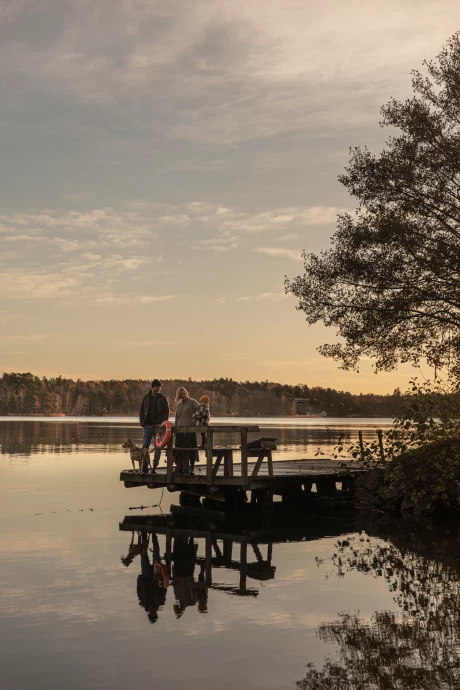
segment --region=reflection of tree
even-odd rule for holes
[[[71,452],[82,450],[91,450],[91,452],[121,452],[121,446],[128,436],[137,443],[141,443],[142,431],[135,419],[133,425],[117,424],[105,419],[95,423],[74,420],[71,417],[52,423],[35,418],[23,421],[6,419],[1,424],[0,455],[31,455],[36,453]],[[279,428],[275,427],[264,427],[264,434],[277,436],[279,449],[291,451],[293,445],[297,450],[306,452],[321,445],[335,445],[337,442],[338,430],[325,428],[311,429],[306,437],[303,427],[291,427]],[[239,443],[239,435],[227,433],[219,436],[219,441],[225,446]]]
[[[354,689],[371,690],[429,690],[460,687],[460,587],[459,568],[451,549],[455,546],[453,541],[443,540],[443,558],[433,558],[404,547],[400,548],[378,539],[358,537],[338,543],[338,551],[333,558],[338,574],[344,576],[348,570],[355,570],[385,579],[401,610],[397,613],[386,611],[374,613],[369,622],[356,615],[342,614],[339,620],[319,626],[318,635],[325,642],[338,644],[338,660],[328,659],[320,671],[310,664],[305,678],[297,683],[298,690]]]

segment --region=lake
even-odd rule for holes
[[[410,688],[417,690],[460,687],[460,613],[458,548],[460,531],[457,525],[405,524],[393,517],[342,511],[300,515],[270,540],[257,538],[243,547],[239,542],[210,541],[201,534],[174,543],[172,577],[165,576],[166,535],[160,530],[139,533],[126,528],[126,523],[161,518],[179,495],[145,488],[125,489],[119,481],[119,471],[130,466],[129,456],[120,446],[128,436],[138,443],[141,436],[135,418],[0,418],[0,677],[2,690],[148,689],[153,685],[166,690],[186,685],[190,690],[363,688]],[[355,439],[360,428],[369,439],[391,420],[359,419],[224,419],[214,423],[259,423],[263,434],[279,438],[275,460],[313,457],[319,448],[327,458],[341,433]],[[207,570],[206,555],[212,547],[212,572]]]

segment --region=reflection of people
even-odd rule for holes
[[[195,606],[198,602],[198,610],[202,613],[207,612],[207,588],[204,581],[204,565],[202,568],[198,578],[198,582],[195,581],[194,575],[197,547],[194,543],[193,538],[188,539],[184,537],[176,537],[174,541],[174,561],[173,584],[176,601],[174,605],[174,611],[177,618],[181,617],[188,606]]]
[[[169,583],[166,568],[161,562],[160,557],[158,539],[154,533],[152,537],[153,565],[150,561],[148,550],[148,537],[144,532],[143,536],[141,558],[141,573],[137,579],[137,592],[139,600],[139,604],[144,607],[148,615],[149,620],[153,625],[158,619],[158,610],[165,604],[166,598],[166,589]]]
[[[195,433],[190,433],[178,432],[176,435],[176,449],[181,448],[185,450],[176,451],[176,466],[178,474],[190,474],[190,461],[192,465],[192,472],[197,454],[197,441]],[[195,426],[194,413],[197,412],[200,406],[197,400],[190,398],[187,390],[183,387],[179,387],[176,392],[175,400],[177,405],[175,419],[175,426],[190,427]]]
[[[142,443],[142,448],[149,448],[151,442],[155,435],[155,426],[160,425],[169,418],[169,405],[167,399],[161,392],[161,382],[157,379],[152,381],[150,392],[146,394],[142,400],[139,413],[139,417],[140,425],[144,428]],[[152,473],[158,466],[160,460],[161,450],[155,448]]]
[[[137,544],[134,544],[134,540],[135,534],[133,530],[132,537],[127,556],[121,558],[121,562],[127,567],[131,564],[136,556],[141,554],[142,548],[142,537],[141,532],[137,532]]]

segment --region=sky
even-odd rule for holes
[[[380,107],[392,97],[405,98],[411,95],[410,72],[435,55],[460,24],[460,4],[452,0],[322,0],[0,0],[0,371],[31,371],[38,375],[89,378],[229,378],[329,386],[354,392],[391,392],[397,385],[404,389],[416,371],[407,365],[395,372],[374,374],[372,360],[364,361],[359,373],[343,371],[316,351],[320,343],[336,341],[335,332],[320,325],[308,326],[293,297],[284,295],[284,279],[302,272],[301,250],[316,252],[329,247],[338,214],[357,205],[336,179],[349,160],[349,148],[358,145],[381,151],[387,134],[379,127]]]

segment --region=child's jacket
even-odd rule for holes
[[[195,421],[195,426],[208,426],[210,419],[210,409],[209,404],[200,404],[199,409],[194,413],[193,417]]]

